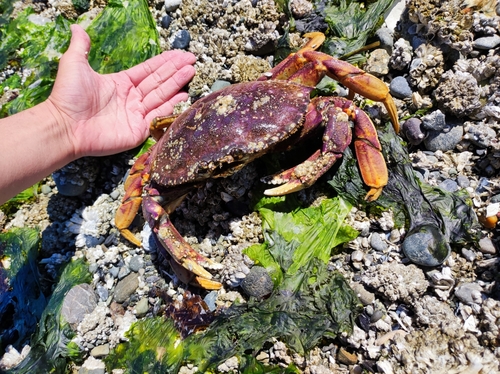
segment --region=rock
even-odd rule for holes
[[[386,50],[381,48],[373,51],[370,55],[364,67],[365,71],[376,76],[382,76],[387,74],[389,70],[389,64],[390,56]]]
[[[168,15],[166,15],[161,19],[160,23],[162,27],[162,28],[166,29],[170,26],[172,19],[173,18]]]
[[[358,359],[357,360],[357,355],[349,352],[342,347],[341,347],[337,355],[337,360],[342,363],[346,365],[353,365],[357,363]]]
[[[377,30],[375,34],[376,36],[379,40],[381,45],[380,46],[387,51],[390,56],[391,56],[394,43],[393,35],[393,31],[386,27],[381,27],[381,28]]]
[[[421,118],[423,128],[429,130],[437,131],[441,131],[445,129],[447,125],[446,120],[445,114],[438,109],[426,115]]]
[[[390,93],[395,97],[401,99],[411,98],[413,92],[408,82],[405,78],[401,76],[397,76],[391,81],[390,86]]]
[[[456,146],[462,139],[464,131],[462,126],[457,123],[450,123],[448,127],[445,131],[429,131],[428,135],[426,139],[424,139],[424,144],[427,150],[432,151],[438,151],[436,150],[446,151],[453,150]]]
[[[455,290],[455,295],[459,300],[468,305],[473,304],[482,304],[482,289],[480,285],[476,283],[463,283],[458,286]]]
[[[387,250],[388,246],[388,244],[384,241],[382,239],[378,233],[375,232],[371,234],[370,240],[370,244],[373,249],[380,252]]]
[[[451,179],[445,179],[445,180],[441,182],[438,186],[442,189],[449,192],[455,192],[458,190],[458,186],[457,182]]]
[[[137,255],[132,257],[129,263],[129,269],[133,272],[137,272],[144,267],[144,261],[142,257],[142,256]]]
[[[475,39],[473,43],[473,47],[477,49],[488,50],[490,50],[496,48],[499,44],[500,46],[500,36],[496,35],[490,36],[482,37]]]
[[[223,80],[217,80],[212,84],[211,89],[211,91],[214,92],[229,86],[231,85],[231,83],[227,81]]]
[[[361,283],[355,282],[350,285],[352,289],[356,294],[359,299],[364,306],[369,305],[373,303],[375,299],[375,295],[372,293],[366,290],[366,289]]]
[[[75,331],[80,322],[82,321],[85,315],[91,313],[97,305],[97,301],[92,286],[84,283],[73,287],[66,295],[64,299],[61,311],[62,316]]]
[[[47,184],[43,184],[41,187],[41,192],[45,195],[47,195],[51,193],[52,192],[52,188],[48,185]]]
[[[91,356],[89,358],[85,360],[85,361],[80,368],[78,372],[78,374],[105,374],[105,366],[104,362],[95,358]]]
[[[272,292],[274,286],[271,278],[265,268],[258,266],[253,266],[250,271],[246,276],[241,283],[242,290],[248,295],[257,298],[262,298],[266,296]]]
[[[135,313],[138,318],[143,317],[148,312],[149,308],[149,304],[148,299],[147,297],[144,297],[139,300],[139,301],[135,306]]]
[[[173,12],[178,9],[181,4],[182,4],[182,0],[165,0],[165,11],[169,12]]]
[[[90,355],[97,358],[106,356],[108,355],[110,351],[110,347],[109,344],[104,344],[95,347],[91,350]]]
[[[52,177],[56,184],[59,194],[66,196],[78,196],[84,193],[92,182],[94,182],[97,177],[99,169],[99,163],[98,158],[92,157],[83,157],[72,162],[66,165],[52,174]]]
[[[406,256],[414,263],[423,266],[437,266],[443,263],[448,257],[451,252],[450,245],[438,227],[428,224],[424,224],[424,225],[416,227],[409,231],[401,247]]]
[[[425,137],[425,135],[422,131],[421,126],[421,120],[415,117],[413,117],[403,122],[402,127],[402,132],[405,136],[409,143],[414,144],[412,145],[417,145],[421,143]]]
[[[485,237],[479,240],[479,249],[482,253],[486,254],[490,254],[494,255],[497,251],[495,246],[491,239],[489,237]]]
[[[128,299],[135,291],[139,287],[138,273],[132,273],[127,276],[118,282],[116,286],[114,296],[114,300],[119,303],[122,303]]]
[[[185,30],[178,30],[173,36],[171,40],[171,48],[174,49],[187,49],[189,46],[191,39],[191,37],[189,31]]]

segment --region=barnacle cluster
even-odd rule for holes
[[[413,50],[410,44],[406,39],[400,38],[394,44],[393,50],[389,64],[390,64],[390,67],[396,70],[403,70],[407,69],[409,65],[412,60],[412,54]]]
[[[443,1],[439,0],[410,0],[407,5],[409,20],[419,26],[421,32],[429,39],[436,39],[438,43],[444,43],[465,54],[471,53],[472,49],[473,34],[471,28],[473,24],[472,12],[462,12],[462,0]]]
[[[208,92],[209,86],[217,79],[224,79],[236,82],[240,79],[249,79],[237,73],[233,76],[231,71],[227,71],[228,59],[238,57],[237,63],[245,65],[254,71],[262,71],[262,62],[252,58],[247,58],[246,54],[263,55],[273,51],[280,35],[278,31],[282,15],[277,9],[273,0],[250,1],[246,0],[236,2],[217,0],[213,1],[205,0],[184,0],[181,5],[172,15],[173,21],[168,31],[172,34],[179,30],[185,30],[189,31],[191,39],[189,50],[198,56],[199,62],[196,66],[197,74],[190,85],[190,94],[196,96]]]
[[[420,93],[426,93],[436,87],[444,71],[444,63],[443,54],[441,50],[430,44],[421,44],[415,51],[416,56],[411,63],[409,73],[412,86],[416,87]]]
[[[472,114],[481,107],[480,96],[480,89],[475,78],[469,73],[449,70],[442,75],[440,83],[434,92],[434,96],[438,104],[439,108],[446,112],[454,115],[458,117],[464,117]]]

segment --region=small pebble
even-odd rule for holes
[[[462,175],[458,175],[456,179],[457,184],[462,188],[466,188],[470,186],[470,181],[468,177]]]
[[[341,347],[338,352],[337,359],[340,363],[342,363],[346,365],[353,365],[357,363],[358,359],[357,360],[357,355],[349,352],[342,347]]]
[[[412,90],[408,82],[405,78],[401,76],[397,76],[391,81],[390,86],[390,93],[395,97],[401,99],[411,98],[412,94]]]
[[[173,18],[168,15],[166,15],[161,19],[160,23],[162,27],[162,28],[166,29],[170,26],[172,19]]]
[[[129,263],[129,269],[134,272],[137,272],[144,267],[144,261],[142,256],[137,255],[132,257]]]
[[[435,151],[439,150],[444,151],[453,150],[456,146],[462,139],[464,131],[463,126],[456,124],[449,124],[448,131],[429,131],[427,138],[424,140],[424,144],[427,150],[431,151]]]
[[[479,242],[479,249],[482,253],[487,254],[494,254],[496,253],[496,249],[494,244],[490,238],[488,237],[483,237]]]
[[[351,260],[354,262],[361,262],[363,259],[364,253],[362,251],[356,250],[351,253]]]
[[[138,318],[143,317],[148,312],[149,308],[149,304],[148,299],[147,297],[144,297],[140,299],[135,306],[135,313]]]
[[[420,144],[425,138],[425,134],[422,130],[421,125],[421,120],[415,117],[413,117],[403,122],[402,127],[402,132],[405,136],[409,143],[416,145]]]
[[[109,344],[105,344],[97,346],[91,350],[90,355],[97,358],[106,356],[108,355],[110,351],[110,347]]]
[[[164,5],[165,3],[165,10],[168,12],[173,12],[178,9],[181,4],[182,4],[182,0],[165,0]]]
[[[374,302],[375,298],[374,294],[366,290],[366,288],[360,283],[356,282],[351,284],[352,289],[358,297],[361,302],[364,306],[370,305]]]
[[[455,192],[458,190],[458,186],[457,182],[451,179],[446,179],[440,183],[439,186],[442,189],[448,192]]]
[[[123,303],[125,301],[135,292],[139,285],[138,275],[136,273],[132,273],[120,281],[116,285],[114,296],[114,300],[119,303]]]
[[[473,304],[482,304],[482,290],[481,286],[476,283],[464,283],[460,285],[455,289],[455,295],[459,300],[468,305]]]
[[[120,280],[124,278],[129,274],[130,274],[130,269],[128,267],[124,266],[123,266],[119,268],[119,270],[117,278]]]
[[[496,48],[499,44],[500,46],[500,36],[496,35],[483,37],[478,38],[473,41],[473,47],[477,49],[490,50]]]
[[[217,80],[212,84],[211,89],[211,91],[214,92],[229,86],[231,85],[231,83],[227,81],[223,80]]]
[[[245,278],[241,283],[242,290],[248,295],[257,298],[262,298],[268,295],[273,291],[274,285],[271,278],[265,268],[258,266],[253,266],[248,274]]]
[[[44,183],[41,187],[41,192],[45,195],[47,195],[52,192],[52,188],[49,186],[45,184]]]
[[[382,252],[388,249],[388,244],[384,241],[383,241],[381,237],[378,233],[375,232],[371,234],[370,241],[370,245],[375,251]]]
[[[385,49],[380,48],[373,51],[370,55],[364,67],[367,72],[376,76],[382,76],[387,74],[389,70],[389,64],[390,56]]]
[[[381,27],[381,28],[377,30],[375,34],[376,36],[379,40],[382,48],[383,48],[390,54],[392,54],[393,44],[394,46],[393,30],[392,30],[387,27]]]
[[[472,250],[466,248],[462,248],[461,252],[463,256],[467,261],[472,262],[477,258],[476,253]]]
[[[445,115],[438,109],[426,115],[421,118],[423,127],[428,130],[439,131],[441,131],[446,128],[447,124]]]
[[[190,44],[191,38],[189,31],[185,30],[179,30],[174,34],[173,39],[171,43],[171,48],[174,49],[184,49],[188,48],[189,44]]]

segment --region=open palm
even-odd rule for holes
[[[154,117],[171,114],[175,104],[187,99],[187,94],[178,91],[191,80],[195,72],[193,65],[196,59],[193,54],[177,50],[165,52],[130,69],[118,73],[102,75],[95,72],[90,66],[87,60],[87,55],[90,48],[90,40],[85,31],[78,25],[71,25],[72,37],[68,50],[61,59],[57,79],[49,99],[57,110],[67,127],[68,137],[73,144],[76,156],[99,156],[111,154],[126,150],[138,145],[147,138],[149,131],[149,124]]]

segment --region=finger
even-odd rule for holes
[[[182,68],[174,74],[166,81],[162,83],[155,89],[148,93],[142,100],[146,113],[151,111],[168,101],[178,93],[180,89],[186,85],[192,78],[194,76],[195,70],[193,66],[187,65]]]
[[[173,113],[174,106],[179,103],[187,100],[189,96],[186,92],[180,92],[174,96],[168,101],[164,103],[148,113],[145,117],[146,122],[150,124],[152,120],[157,117],[169,115]]]
[[[87,60],[90,49],[90,39],[88,35],[82,27],[76,24],[70,26],[72,34],[69,47],[65,54],[63,55],[62,59],[69,60],[78,61],[83,60]]]
[[[126,73],[133,84],[146,94],[156,87],[158,86],[153,84],[155,80],[144,83],[142,82],[148,78],[161,67],[164,67],[159,75],[161,82],[169,78],[162,79],[163,74],[169,77],[184,66],[194,64],[196,57],[191,53],[178,50],[164,52],[138,65],[127,70]]]

